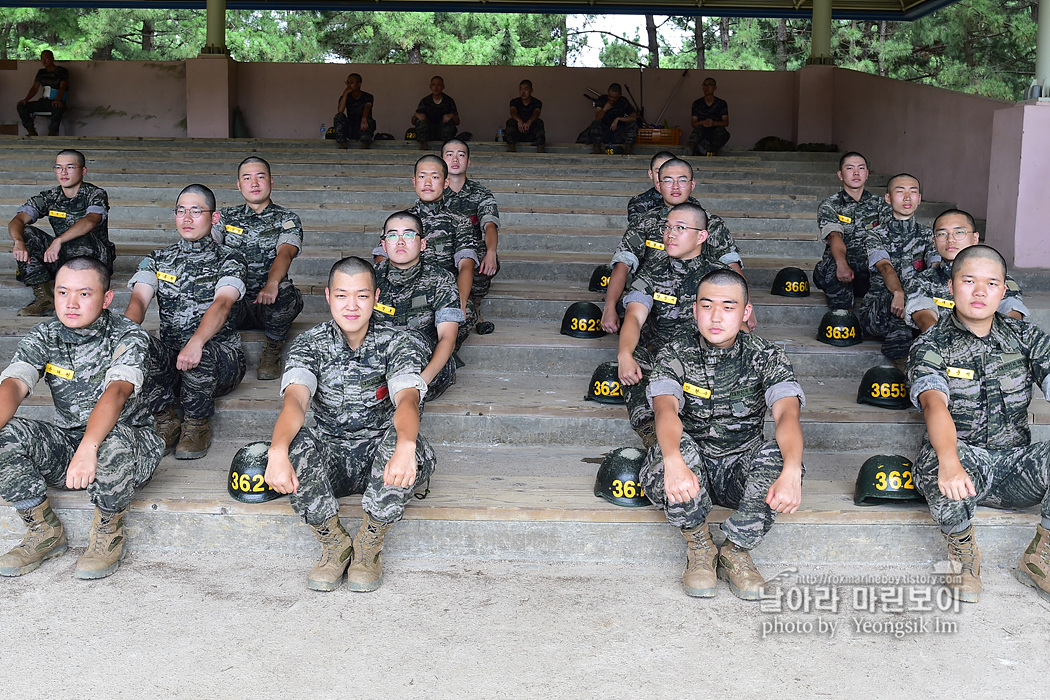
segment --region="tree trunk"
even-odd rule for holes
[[[155,30],[153,21],[144,19],[142,22],[141,37],[141,45],[144,52],[152,52],[155,47]]]
[[[408,53],[408,59],[409,64],[421,64],[423,63],[420,46],[417,44],[412,46]]]
[[[645,17],[648,40],[649,59],[648,66],[651,68],[659,68],[660,63],[659,50],[659,39],[656,25],[654,15],[647,14]]]
[[[729,52],[729,35],[730,23],[728,17],[721,17],[719,21],[719,30],[721,42],[721,48],[722,52]]]
[[[776,48],[775,69],[779,71],[783,71],[787,70],[787,38],[788,34],[787,27],[787,20],[781,17],[777,25],[776,36]]]
[[[696,67],[699,71],[705,69],[706,59],[706,51],[704,39],[704,21],[702,16],[695,17],[694,30],[694,39],[696,50]]]
[[[561,26],[561,40],[562,38],[560,65],[563,66],[567,66],[568,46],[568,38],[567,15],[562,15]]]
[[[888,70],[883,55],[886,46],[887,38],[887,22],[883,20],[879,22],[878,57],[878,74],[883,77],[888,77]]]

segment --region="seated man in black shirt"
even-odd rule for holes
[[[693,155],[716,155],[730,138],[730,134],[726,128],[729,123],[728,105],[723,99],[713,96],[718,85],[713,77],[706,77],[702,84],[703,96],[692,103],[691,122],[693,130],[688,140],[688,152]]]
[[[25,98],[17,103],[17,112],[29,136],[38,136],[33,120],[35,112],[51,112],[48,135],[57,137],[60,122],[64,112],[69,85],[69,74],[67,69],[56,64],[51,50],[44,50],[41,54],[42,68],[37,71],[33,84]],[[38,99],[33,99],[43,87],[43,95]]]
[[[637,137],[638,127],[636,110],[622,94],[622,86],[618,83],[611,83],[606,96],[602,96],[595,101],[595,120],[588,129],[587,140],[592,146],[594,153],[601,153],[601,144],[606,143],[624,144],[624,154],[630,154],[631,148]]]
[[[334,118],[337,147],[343,149],[347,148],[349,140],[360,140],[363,149],[370,147],[376,127],[376,123],[372,116],[374,98],[372,94],[361,90],[362,78],[358,73],[350,73],[346,80],[346,86],[338,102],[337,113]]]
[[[544,123],[539,117],[543,102],[532,97],[533,87],[531,80],[525,79],[519,85],[519,97],[510,101],[510,119],[506,122],[505,138],[508,145],[508,151],[515,152],[518,141],[533,142],[537,145],[537,153],[545,153],[545,138]]]
[[[419,103],[412,119],[421,150],[427,150],[429,140],[438,140],[443,143],[456,136],[460,119],[455,101],[449,96],[443,94],[444,82],[442,76],[434,76],[430,82],[431,94],[423,98]]]

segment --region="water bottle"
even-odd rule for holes
[[[323,141],[326,137],[326,124],[322,121],[320,128],[320,137]]]
[[[501,125],[498,130],[496,136],[496,142],[503,142],[504,140],[504,129]]]

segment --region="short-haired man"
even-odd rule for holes
[[[749,555],[770,529],[778,512],[794,513],[801,502],[803,438],[799,412],[806,399],[783,349],[744,330],[751,308],[746,280],[735,271],[724,269],[708,273],[700,281],[692,311],[697,327],[679,334],[656,353],[646,395],[655,414],[656,443],[649,450],[639,478],[647,495],[681,531],[689,550],[682,582],[687,595],[710,598],[716,594],[716,576],[728,581],[734,594],[745,600],[759,599],[764,580]],[[720,551],[713,542],[706,519],[715,504],[735,510],[721,525],[726,540]],[[765,440],[763,427],[767,409],[771,411],[776,425],[774,441]]]
[[[500,269],[497,251],[500,222],[499,209],[491,190],[474,180],[467,178],[467,172],[471,163],[469,145],[462,140],[453,139],[442,145],[442,157],[448,168],[448,181],[442,197],[450,210],[469,219],[473,228],[475,250],[481,261],[475,273],[469,303],[477,319],[476,329],[481,334],[489,334],[495,329],[491,322],[482,320],[481,309],[482,300],[489,292],[492,280]],[[469,336],[470,326],[461,327],[457,347]]]
[[[17,103],[17,112],[29,136],[38,136],[33,119],[36,113],[50,112],[48,136],[58,136],[61,119],[65,111],[69,88],[69,73],[67,69],[56,64],[53,52],[45,49],[39,56],[43,67],[37,71],[33,83],[25,97]],[[34,100],[39,91],[41,96]]]
[[[587,132],[587,142],[592,144],[593,153],[602,153],[602,143],[624,144],[624,153],[630,154],[638,133],[637,111],[628,99],[622,95],[622,86],[618,83],[611,83],[606,93],[595,100],[595,117]]]
[[[382,245],[386,259],[375,266],[379,296],[374,308],[376,322],[402,329],[410,329],[420,334],[427,342],[430,354],[420,374],[427,385],[426,401],[440,397],[454,382],[456,366],[453,355],[464,314],[461,308],[455,276],[445,269],[421,261],[421,252],[426,247],[422,223],[417,215],[407,211],[391,214],[385,222]]]
[[[303,308],[302,294],[295,286],[288,274],[291,263],[303,247],[303,233],[300,218],[293,211],[272,203],[271,194],[273,182],[270,166],[264,159],[253,156],[243,160],[238,168],[237,186],[246,203],[240,206],[222,208],[217,229],[225,245],[239,253],[247,266],[246,289],[244,300],[238,307],[235,320],[238,330],[259,329],[264,330],[265,338],[257,370],[257,379],[271,380],[280,378],[281,352],[292,324]]]
[[[376,323],[372,313],[379,293],[373,268],[367,261],[351,256],[333,265],[325,292],[333,318],[296,337],[289,353],[282,382],[283,407],[274,427],[265,479],[277,492],[291,494],[291,508],[311,527],[322,546],[321,558],[308,575],[307,586],[313,590],[328,591],[338,588],[346,571],[350,590],[362,592],[377,590],[382,581],[381,554],[385,535],[393,523],[400,520],[417,484],[428,483],[437,461],[429,442],[419,432],[420,408],[428,386],[421,375],[427,356],[425,345],[415,332]],[[362,492],[363,522],[353,541],[339,520],[339,497]],[[306,412],[312,407],[314,423],[306,427]]]
[[[363,148],[370,148],[376,128],[376,122],[372,117],[374,98],[372,94],[361,90],[362,78],[357,72],[347,75],[344,90],[338,101],[337,112],[332,123],[335,129],[337,147],[341,149],[347,148],[350,140],[359,140]]]
[[[531,80],[525,79],[519,85],[519,97],[511,100],[509,109],[510,117],[506,123],[505,138],[509,152],[516,152],[517,142],[530,142],[536,144],[538,153],[545,153],[545,129],[543,121],[539,118],[543,104],[539,99],[532,97],[533,87]]]
[[[136,489],[149,481],[163,453],[163,443],[150,426],[150,415],[141,398],[148,347],[147,333],[136,324],[108,310],[113,298],[108,268],[94,258],[75,257],[61,265],[56,276],[56,317],[31,329],[21,341],[9,366],[0,376],[0,495],[14,506],[28,530],[22,542],[0,558],[0,576],[20,576],[37,568],[44,560],[61,555],[67,548],[67,536],[47,497],[47,488],[86,489],[95,511],[87,548],[76,564],[76,578],[93,579],[109,576],[118,568],[126,550],[124,520]],[[15,411],[41,378],[47,382],[54,406],[54,422],[14,417]]]
[[[729,122],[729,112],[727,103],[714,95],[717,85],[714,77],[705,77],[702,83],[703,96],[693,102],[691,108],[691,125],[693,129],[687,143],[688,152],[693,155],[715,156],[728,141],[731,136],[727,129]]]
[[[420,100],[412,119],[420,149],[425,151],[429,146],[429,141],[437,140],[444,142],[452,138],[456,135],[460,119],[457,106],[453,98],[443,93],[445,85],[442,76],[434,76],[430,82],[430,93]]]
[[[115,252],[108,235],[108,196],[105,190],[83,180],[87,171],[85,156],[79,151],[67,148],[56,155],[54,170],[58,185],[36,195],[23,204],[9,224],[9,234],[13,242],[13,255],[17,263],[17,278],[33,289],[34,300],[17,312],[21,316],[49,316],[53,311],[53,280],[58,267],[73,257],[87,256],[97,259],[111,271]],[[31,224],[46,216],[53,231],[49,233]]]
[[[664,203],[663,197],[658,188],[660,183],[659,170],[668,160],[678,158],[675,154],[669,151],[659,151],[651,157],[647,175],[654,185],[644,192],[633,197],[629,200],[627,212],[629,226],[635,223],[638,218],[652,210],[660,208]]]
[[[907,289],[907,297],[904,320],[911,326],[923,332],[933,326],[939,318],[951,314],[954,304],[949,284],[953,262],[962,250],[979,243],[980,236],[973,215],[958,209],[948,209],[940,214],[934,222],[932,239],[943,264],[929,267],[913,277]],[[1006,293],[998,308],[998,312],[1023,321],[1029,314],[1018,283],[1008,274],[1006,278]]]
[[[233,307],[245,294],[246,265],[238,252],[216,242],[210,233],[220,218],[212,190],[195,183],[181,190],[174,211],[174,222],[181,240],[166,248],[155,250],[142,260],[128,284],[133,294],[124,315],[141,325],[152,298],[157,297],[160,320],[160,339],[150,336],[150,370],[143,392],[154,418],[154,427],[165,443],[165,454],[174,449],[176,459],[197,459],[206,455],[212,440],[209,420],[214,411],[215,398],[231,392],[243,378],[246,364],[235,322],[237,312]],[[184,414],[181,422],[174,409],[180,404]]]
[[[815,266],[813,276],[814,284],[825,293],[827,305],[834,309],[852,309],[856,300],[864,296],[870,285],[865,238],[868,232],[890,217],[889,209],[884,200],[864,188],[869,175],[867,161],[862,154],[850,151],[840,157],[838,175],[843,189],[822,202],[818,209],[818,224],[820,235],[825,244],[824,256]]]
[[[927,433],[914,466],[915,487],[924,495],[946,541],[954,571],[948,581],[954,597],[965,602],[977,602],[981,589],[981,559],[972,522],[978,505],[1015,509],[1041,505],[1041,520],[1033,540],[1023,554],[1016,575],[1021,582],[1036,588],[1041,598],[1050,599],[1050,442],[1031,443],[1028,412],[1034,382],[1050,399],[1050,336],[1033,324],[1011,318],[996,312],[1006,293],[1007,265],[996,249],[976,244],[959,252],[952,266],[950,285],[955,307],[913,342],[908,362],[912,402],[923,411]]]

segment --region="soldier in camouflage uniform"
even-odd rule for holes
[[[980,235],[973,218],[968,212],[956,209],[949,209],[939,215],[934,223],[932,239],[943,264],[931,266],[914,276],[906,289],[905,322],[923,332],[935,324],[939,317],[950,315],[954,305],[949,285],[953,262],[960,251],[979,242]],[[1006,295],[999,305],[998,312],[1023,321],[1030,312],[1024,303],[1020,285],[1008,274],[1006,280]]]
[[[679,333],[657,352],[646,393],[654,412],[658,442],[650,448],[639,477],[648,498],[665,512],[669,522],[681,529],[688,546],[688,563],[682,580],[687,595],[706,598],[716,594],[716,575],[728,581],[733,592],[743,599],[759,599],[764,580],[751,559],[750,552],[771,528],[778,512],[795,512],[801,501],[803,440],[799,416],[806,399],[783,349],[742,329],[751,308],[746,280],[735,271],[724,269],[711,272],[701,279],[692,312],[697,325]],[[706,518],[715,504],[735,510],[721,525],[726,541],[719,552],[712,541]],[[769,407],[776,424],[776,440],[766,441],[763,434],[764,417]]]
[[[669,151],[661,151],[652,156],[647,174],[654,186],[633,197],[629,200],[627,212],[629,226],[633,225],[638,218],[652,210],[660,207],[664,202],[659,187],[660,183],[659,172],[660,167],[669,160],[677,158],[675,154]]]
[[[154,427],[164,440],[166,453],[174,449],[176,459],[195,459],[205,456],[211,444],[210,418],[214,411],[214,399],[231,391],[242,381],[246,365],[239,334],[235,328],[236,304],[245,293],[246,266],[239,253],[216,242],[210,233],[220,218],[213,193],[203,185],[190,185],[180,193],[175,210],[175,224],[181,237],[177,244],[154,251],[143,259],[128,285],[133,295],[124,315],[141,325],[152,298],[157,297],[160,316],[160,339],[150,337],[150,371],[142,394],[154,415]],[[174,406],[181,405],[185,416],[180,423]]]
[[[33,289],[35,299],[17,313],[21,316],[49,316],[53,311],[53,279],[59,266],[74,257],[85,256],[100,260],[111,272],[115,250],[108,237],[108,196],[105,190],[83,180],[87,171],[85,156],[77,150],[67,149],[57,155],[54,170],[58,185],[31,198],[21,207],[9,224],[9,234],[13,242],[13,254],[17,264],[17,278]],[[53,233],[31,225],[46,215]]]
[[[482,300],[489,292],[492,279],[498,274],[500,267],[497,251],[500,223],[498,206],[491,191],[476,181],[467,178],[467,171],[470,165],[470,152],[467,143],[458,139],[453,139],[442,145],[442,157],[448,168],[449,176],[443,195],[444,200],[450,210],[469,219],[473,228],[475,250],[480,260],[472,285],[470,303],[477,317],[476,331],[482,335],[494,332],[494,324],[483,320],[480,309]],[[459,330],[462,337],[458,339],[457,348],[469,334],[470,326],[464,326]]]
[[[279,493],[290,493],[292,508],[314,531],[322,546],[321,558],[308,576],[309,589],[331,591],[339,586],[345,571],[352,591],[374,591],[382,582],[381,553],[385,534],[393,523],[400,519],[417,483],[428,483],[437,461],[429,442],[418,432],[420,408],[428,387],[421,374],[430,352],[417,333],[375,323],[372,311],[378,297],[374,270],[368,262],[352,256],[333,265],[326,292],[333,319],[297,336],[289,353],[282,382],[284,406],[274,428],[265,480]],[[354,541],[339,522],[339,497],[362,492],[363,523]],[[305,427],[306,410],[312,406],[315,425]]]
[[[1044,599],[1050,598],[1050,442],[1031,444],[1028,410],[1034,381],[1050,399],[1050,336],[1035,325],[998,314],[997,309],[1005,295],[1006,265],[999,253],[986,245],[973,245],[960,252],[954,259],[951,284],[955,307],[913,343],[909,360],[912,402],[923,411],[927,434],[914,466],[914,486],[924,495],[947,543],[954,571],[948,582],[956,599],[976,603],[981,589],[980,571],[981,559],[972,522],[978,505],[1013,509],[1041,505],[1041,520],[1034,539],[1023,555],[1016,575],[1022,583],[1035,587]]]
[[[29,331],[21,341],[11,363],[0,376],[0,494],[15,507],[28,530],[22,542],[0,558],[0,576],[19,576],[38,568],[43,560],[63,554],[67,547],[67,536],[47,497],[47,486],[86,490],[96,510],[87,548],[76,564],[75,577],[83,579],[103,578],[115,572],[125,552],[124,519],[136,490],[149,481],[161,457],[164,445],[150,425],[149,412],[140,397],[148,345],[147,334],[136,324],[107,310],[113,299],[108,268],[95,258],[79,257],[67,261],[56,273],[57,319],[43,322]],[[42,377],[46,380],[55,407],[54,423],[12,416]]]
[[[866,335],[883,337],[882,352],[903,372],[906,368],[906,358],[914,333],[904,320],[906,298],[905,290],[919,273],[940,259],[933,245],[931,229],[916,220],[915,214],[921,202],[920,182],[914,176],[902,173],[889,178],[885,200],[891,209],[891,216],[866,233],[865,242],[871,285],[868,292],[861,301],[858,315]]]
[[[383,248],[387,259],[375,266],[380,299],[373,309],[376,323],[415,331],[425,338],[429,348],[428,362],[420,373],[427,385],[426,400],[430,401],[444,393],[455,381],[456,364],[452,356],[460,323],[464,319],[455,278],[447,270],[421,262],[420,254],[426,244],[422,236],[422,223],[416,215],[404,210],[391,215],[385,222]]]
[[[586,142],[592,144],[592,151],[596,154],[601,153],[601,147],[603,143],[623,144],[623,152],[629,155],[636,140],[639,126],[637,109],[622,94],[622,86],[618,83],[611,83],[606,93],[594,101],[595,119],[584,132]]]
[[[867,160],[864,156],[855,152],[848,152],[840,158],[838,176],[844,188],[823,201],[818,210],[818,225],[821,239],[827,244],[822,259],[815,266],[813,276],[814,284],[825,293],[828,306],[834,309],[852,309],[856,300],[864,296],[870,285],[870,279],[865,238],[868,232],[890,217],[889,208],[881,198],[864,189],[868,176]]]
[[[289,267],[302,248],[303,232],[299,217],[292,211],[273,203],[271,199],[272,178],[269,163],[260,157],[248,157],[238,167],[238,188],[245,200],[244,206],[222,208],[217,230],[226,246],[240,252],[247,266],[245,301],[238,305],[236,325],[239,330],[259,329],[264,330],[265,338],[257,370],[257,379],[270,380],[279,378],[281,352],[291,325],[303,308],[303,297],[288,275]]]

